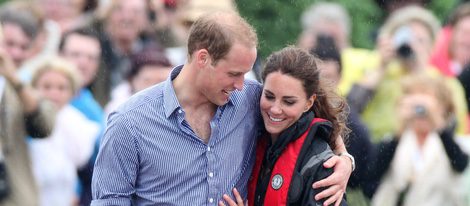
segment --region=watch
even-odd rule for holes
[[[349,158],[351,161],[352,167],[352,171],[354,171],[356,167],[355,160],[355,159],[352,155],[347,152],[345,152],[337,154],[340,156],[344,156]]]

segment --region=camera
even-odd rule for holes
[[[402,26],[396,30],[395,34],[393,38],[393,43],[395,47],[395,51],[398,57],[405,60],[414,58],[415,54],[412,48],[411,47],[411,43],[413,39],[413,35],[411,29],[407,26]]]
[[[425,117],[427,115],[427,111],[425,107],[422,105],[416,105],[414,108],[414,115],[417,117]]]

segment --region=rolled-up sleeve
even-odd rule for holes
[[[132,124],[133,122],[126,118],[126,116],[115,113],[110,116],[108,123],[108,127],[102,141],[95,165],[92,181],[92,186],[93,200],[91,205],[95,206],[114,205],[131,205],[131,198],[135,191],[135,184],[139,168],[138,151],[135,135]]]

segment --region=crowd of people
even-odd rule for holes
[[[298,22],[302,27],[297,43],[274,52],[264,61],[257,56],[258,39],[263,39],[238,11],[234,0],[23,0],[7,1],[0,5],[0,205],[217,205],[427,205],[470,205],[470,172],[468,168],[470,149],[470,15],[470,1],[457,5],[444,25],[425,7],[429,1],[376,1],[388,16],[377,31],[375,49],[355,48],[351,44],[351,19],[347,10],[340,3],[316,1],[303,12]]]

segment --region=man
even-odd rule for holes
[[[14,2],[4,5],[0,9],[0,17],[3,28],[3,35],[4,49],[13,61],[15,68],[19,68],[30,56],[29,50],[33,43],[36,37],[39,32],[41,23],[37,19],[29,9],[24,5],[20,3],[12,3]]]
[[[166,81],[143,91],[133,97],[110,116],[107,129],[98,156],[93,177],[93,205],[151,205],[160,204],[183,205],[215,205],[221,199],[223,194],[229,194],[235,186],[246,199],[247,182],[250,177],[254,159],[255,142],[262,124],[259,110],[260,84],[252,81],[244,81],[244,74],[250,71],[256,59],[257,38],[253,28],[237,14],[216,12],[202,17],[193,24],[188,41],[188,57],[187,64],[175,68]],[[344,186],[334,186],[342,188],[328,188],[319,198],[332,195],[341,199]],[[348,158],[343,158],[341,164],[349,173],[341,177],[347,179],[351,171]],[[315,186],[328,186],[332,179]]]
[[[40,100],[31,88],[22,85],[16,74],[16,68],[13,61],[5,50],[2,37],[0,37],[0,154],[1,176],[0,180],[1,184],[0,191],[0,205],[10,206],[11,205],[39,205],[38,194],[30,165],[29,153],[26,143],[26,136],[37,137],[46,137],[51,134],[54,123],[54,113],[52,105]],[[0,28],[0,34],[2,33]]]
[[[139,1],[117,0],[109,1],[109,9],[105,12],[104,17],[101,21],[96,22],[93,26],[100,35],[100,40],[103,53],[102,62],[103,63],[98,72],[99,79],[94,84],[92,91],[101,105],[103,106],[107,104],[109,100],[111,92],[117,85],[123,82],[125,76],[128,72],[130,67],[130,57],[137,52],[141,51],[148,46],[155,43],[150,39],[140,37],[145,28],[151,27],[148,23],[148,9],[147,1],[137,0]]]
[[[82,80],[81,88],[76,96],[72,99],[71,104],[86,116],[90,120],[100,124],[103,132],[105,123],[103,110],[92,94],[88,87],[91,85],[95,78],[98,70],[101,54],[101,46],[97,34],[91,30],[81,28],[70,31],[64,35],[59,45],[59,49],[60,55],[76,65]],[[81,185],[80,205],[89,205],[91,201],[91,180],[95,158],[98,151],[98,144],[102,135],[101,131],[99,135],[96,139],[96,146],[95,151],[88,164],[81,168],[78,173]]]

